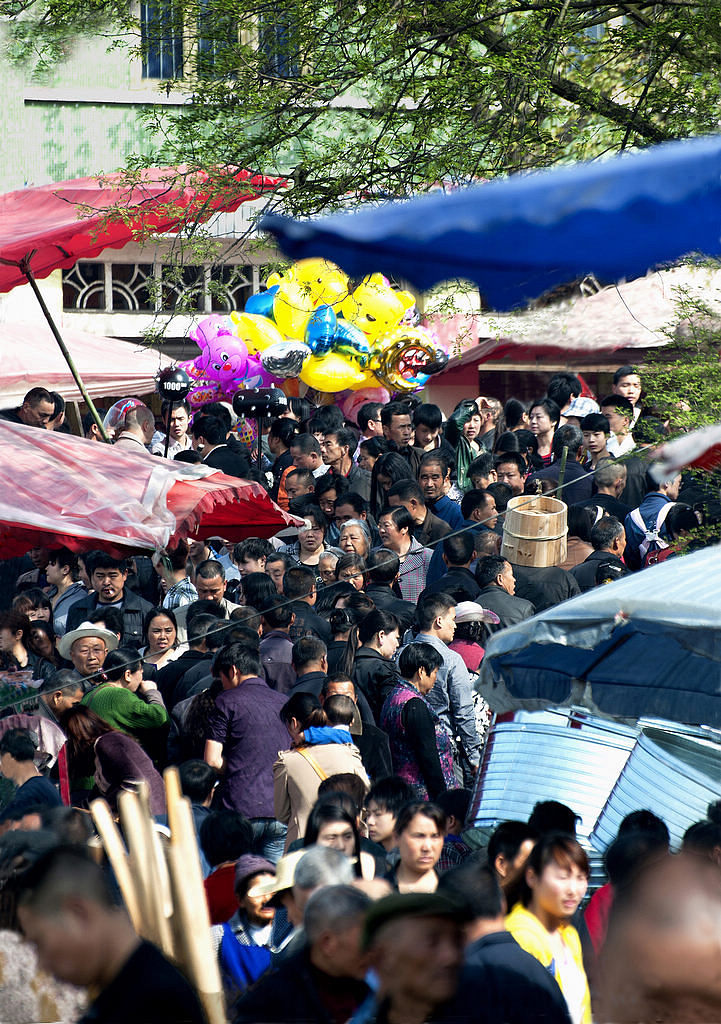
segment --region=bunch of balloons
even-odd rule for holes
[[[319,391],[331,393],[362,389],[378,400],[377,393],[401,392],[409,393],[424,385],[430,374],[441,370],[449,358],[427,329],[415,325],[414,298],[410,293],[394,289],[382,274],[371,274],[352,290],[348,278],[336,265],[321,259],[305,259],[270,277],[267,289],[248,298],[244,311],[206,317],[190,335],[202,351],[196,359],[179,364],[198,382],[189,397],[194,408],[206,402],[230,397],[242,388],[278,385],[292,377]]]

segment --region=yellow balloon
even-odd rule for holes
[[[231,319],[235,327],[235,333],[246,345],[250,353],[260,352],[271,345],[285,340],[275,324],[269,319],[260,315],[241,312],[231,312]]]
[[[371,341],[394,330],[400,323],[405,313],[414,303],[414,298],[410,293],[395,290],[388,285],[379,273],[364,280],[347,299],[342,302],[340,307],[344,317],[361,330]]]
[[[310,387],[322,392],[333,393],[347,389],[367,385],[373,381],[373,376],[342,356],[332,352],[322,357],[312,356],[306,360],[300,374],[300,380]]]
[[[347,275],[334,264],[321,258],[308,258],[297,262],[291,269],[292,278],[300,284],[307,287],[316,305],[324,304],[337,305],[349,295]]]
[[[295,281],[284,280],[279,285],[279,290],[275,297],[273,305],[273,314],[275,322],[283,335],[287,338],[303,338],[306,325],[315,306],[315,302],[307,286]]]

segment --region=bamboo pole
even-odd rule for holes
[[[90,809],[95,825],[104,845],[105,851],[117,881],[133,926],[138,934],[142,933],[143,929],[139,898],[128,855],[118,828],[107,803],[104,799],[96,799],[90,803]]]
[[[181,938],[187,954],[186,964],[189,976],[199,995],[209,1024],[227,1024],[222,987],[217,958],[211,939],[210,922],[190,803],[188,799],[181,796],[177,768],[165,771],[166,795],[169,820],[171,824],[171,840],[167,851],[174,905]]]
[[[147,864],[149,883],[149,895],[154,923],[158,935],[160,947],[165,955],[173,960],[177,959],[170,920],[173,910],[168,867],[150,809],[148,781],[141,780],[138,785],[137,798],[141,813],[140,817],[143,830],[143,855]]]
[[[157,946],[161,947],[160,926],[157,917],[151,889],[152,883],[150,868],[150,860],[152,850],[146,838],[141,804],[135,792],[126,791],[119,794],[118,803],[121,822],[129,853],[131,868],[137,883],[143,928],[142,935]]]

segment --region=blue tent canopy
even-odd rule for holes
[[[355,213],[302,221],[269,214],[260,226],[276,235],[282,249],[290,258],[324,257],[337,263],[352,276],[379,271],[409,280],[423,291],[441,281],[461,277],[475,281],[490,306],[501,311],[516,308],[556,286],[592,272],[604,282],[641,276],[649,269],[691,253],[721,254],[721,137],[714,136],[664,144],[611,159],[515,175],[448,194],[436,194],[364,208]]]

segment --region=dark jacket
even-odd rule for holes
[[[234,1024],[317,1024],[332,1024],[332,1018],[326,1009],[319,990],[319,985],[327,986],[339,995],[344,994],[359,1007],[371,990],[363,982],[348,978],[331,978],[316,970],[311,964],[308,949],[303,949],[298,953],[281,961],[276,971],[261,978],[243,997],[238,1003]]]
[[[319,697],[327,675],[319,670],[298,675],[292,687],[288,692],[288,697],[296,693],[304,692],[313,694],[314,696]]]
[[[81,1019],[83,1024],[120,1024],[126,1022],[141,1024],[152,1021],[156,1024],[202,1024],[205,1018],[195,990],[178,970],[150,943],[143,941],[134,951],[111,982],[98,994]]]
[[[479,592],[477,600],[484,608],[496,612],[501,622],[497,625],[488,625],[489,629],[494,632],[525,620],[535,614],[535,608],[529,601],[509,594],[502,588],[494,584],[490,584]]]
[[[448,568],[447,572],[436,581],[426,587],[424,594],[437,593],[446,593],[453,597],[456,602],[467,601],[476,602],[480,589],[472,573],[466,568],[454,566]]]
[[[251,466],[250,461],[245,451],[229,444],[223,444],[213,449],[207,456],[202,459],[203,464],[213,468],[233,477],[248,479],[251,475]]]
[[[608,515],[616,518],[623,524],[626,516],[632,508],[611,495],[600,493],[595,493],[591,498],[579,504],[583,507],[594,509],[598,507],[602,508]]]
[[[423,524],[413,526],[412,534],[419,542],[423,547],[429,547],[435,542],[440,540],[451,532],[451,526],[428,509]]]
[[[367,699],[376,721],[379,720],[380,712],[386,697],[396,684],[398,677],[397,669],[394,664],[370,647],[362,646],[357,651],[352,674],[356,690],[360,690]]]
[[[417,479],[420,467],[421,460],[425,452],[422,448],[414,446],[398,447],[398,453],[407,460],[413,473],[414,479]]]
[[[543,567],[535,567],[521,566],[514,563],[512,567],[516,581],[515,596],[531,602],[537,613],[579,594],[580,589],[573,575],[568,571],[557,566]]]
[[[370,501],[371,485],[371,474],[354,463],[345,478],[348,482],[350,491],[361,495],[366,501]],[[335,476],[343,476],[332,469],[329,471]]]
[[[292,643],[287,632],[280,630],[272,630],[263,635],[260,645],[260,657],[268,686],[280,693],[287,694],[295,683],[296,673],[292,663]]]
[[[181,654],[178,658],[166,665],[158,671],[155,677],[155,681],[163,697],[166,707],[170,710],[177,701],[174,695],[175,688],[187,671],[201,661],[207,661],[209,655],[205,652],[193,649],[189,649]]]
[[[382,729],[364,722],[362,735],[352,735],[353,741],[360,753],[367,773],[372,782],[393,775],[393,769],[388,736]]]
[[[138,649],[144,644],[143,629],[143,623],[146,615],[153,608],[150,603],[126,587],[124,593],[121,608],[121,612],[123,620],[123,631],[120,642],[120,646]],[[90,615],[98,608],[98,594],[93,592],[83,600],[75,603],[68,612],[66,633],[70,632],[89,619]]]
[[[318,615],[308,603],[301,600],[293,601],[291,607],[296,616],[295,621],[290,628],[289,636],[292,642],[309,634],[313,634],[327,643],[332,639],[330,627],[327,620]]]
[[[377,608],[394,614],[399,620],[401,624],[401,635],[411,626],[415,612],[415,606],[412,602],[406,601],[395,596],[389,585],[383,584],[370,583],[365,590],[366,595],[372,600]]]
[[[466,963],[472,968],[485,968],[488,1003],[498,1011],[493,1018],[505,1024],[571,1024],[566,1002],[557,983],[546,968],[519,945],[510,933],[502,931],[487,935],[471,943],[466,949]]]
[[[593,476],[586,475],[586,471],[582,465],[573,459],[569,458],[566,464],[562,492],[553,496],[558,497],[568,505],[580,503],[591,497],[593,486]],[[531,475],[528,479],[528,483],[532,484],[537,480],[548,480],[556,484],[558,483],[561,462],[557,461]]]
[[[571,570],[571,574],[577,582],[581,591],[585,592],[596,586],[596,575],[599,568],[602,564],[611,564],[621,569],[624,573],[628,571],[627,567],[619,557],[607,550],[592,551],[585,561],[576,566]]]

